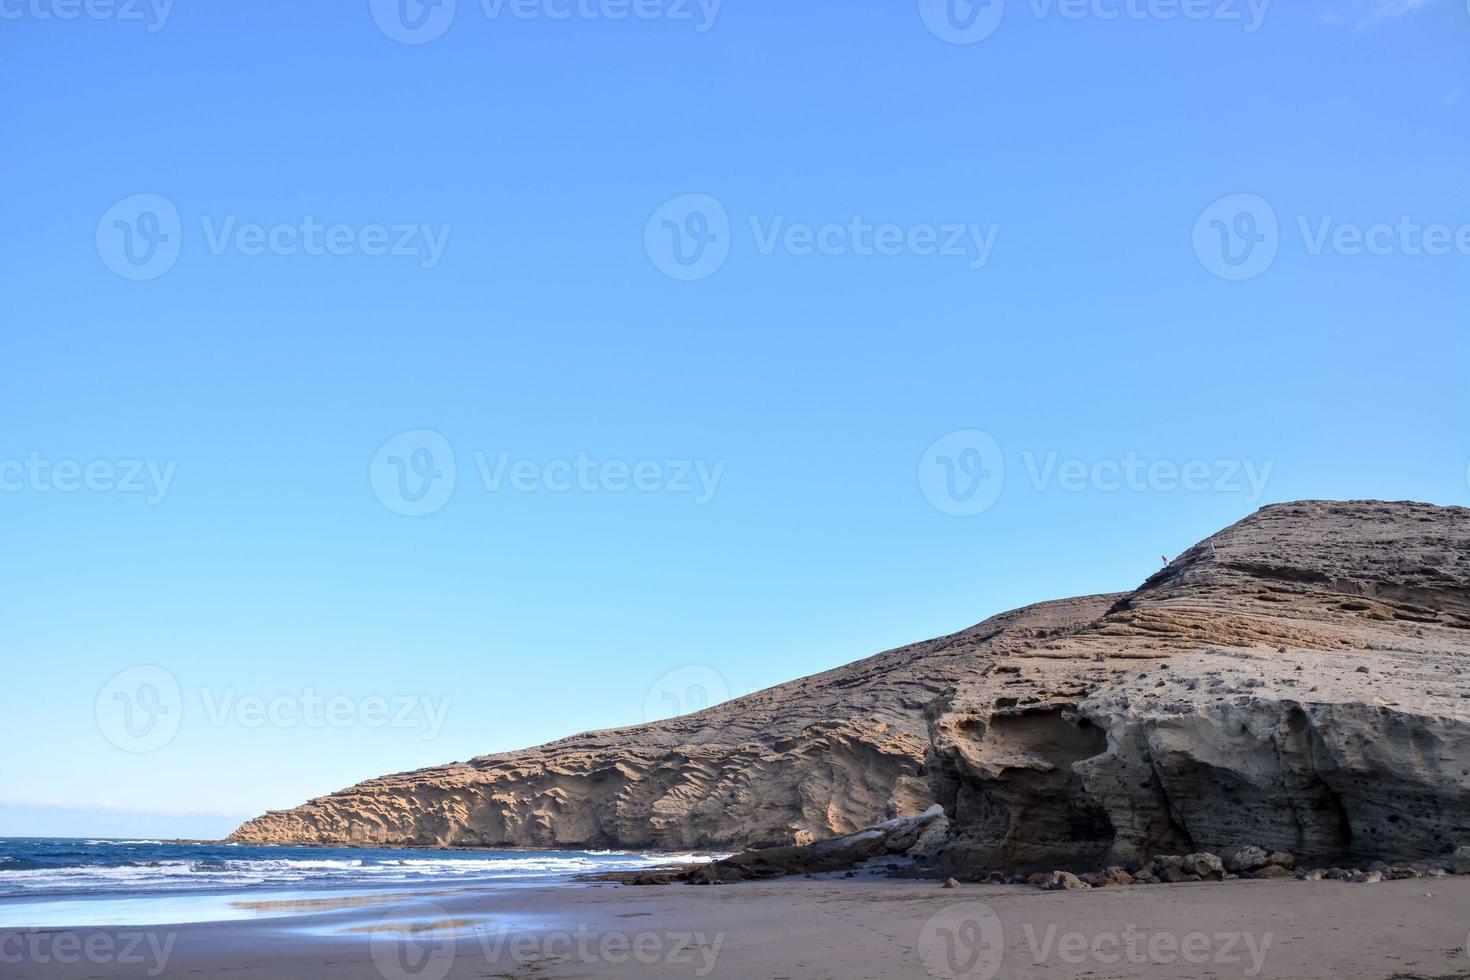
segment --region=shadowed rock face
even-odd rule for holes
[[[1158,853],[1223,852],[1251,843],[1317,860],[1349,856],[1406,859],[1444,854],[1470,834],[1470,510],[1411,504],[1309,502],[1269,507],[1193,548],[1095,621],[1063,637],[1002,660],[931,704],[930,780],[952,819],[952,837],[940,862],[960,877],[998,866],[1041,869],[1142,859]]]
[[[1470,839],[1470,577],[1470,510],[1414,504],[1304,502],[1269,507],[1190,550],[1133,593],[1050,602],[1001,615],[960,633],[893,651],[667,722],[582,735],[534,749],[378,779],[246,823],[231,838],[244,841],[476,846],[726,848],[800,844],[845,834],[942,803],[951,825],[935,860],[941,873],[975,877],[996,866],[1049,868],[1256,844],[1309,857],[1411,858],[1441,854]]]

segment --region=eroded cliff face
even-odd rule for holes
[[[950,828],[932,855],[940,872],[970,878],[997,867],[1046,869],[1256,844],[1313,857],[1411,858],[1443,854],[1470,836],[1470,510],[1413,504],[1307,502],[1269,507],[1192,549],[1132,593],[1052,602],[1005,614],[956,635],[913,645],[664,723],[582,735],[536,749],[378,779],[245,824],[232,838],[245,841],[474,846],[728,848],[807,843],[943,805]]]
[[[534,749],[375,779],[288,810],[269,813],[244,824],[230,839],[264,843],[297,842],[393,845],[709,849],[808,843],[859,830],[881,820],[921,813],[934,803],[923,769],[929,738],[925,707],[947,690],[1035,638],[1062,634],[1102,615],[1119,596],[1101,596],[1042,604],[998,616],[961,633],[893,650],[847,666],[737,699],[696,714],[648,725],[583,734]]]
[[[1248,842],[1318,860],[1354,856],[1391,860],[1443,855],[1470,836],[1470,511],[1415,505],[1304,503],[1271,507],[1197,546],[1097,620],[1066,637],[999,660],[931,705],[930,779],[952,819],[952,835],[938,863],[963,878],[1001,867],[1029,869],[1114,864],[1162,853],[1225,852]]]

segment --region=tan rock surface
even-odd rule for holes
[[[479,846],[717,848],[798,844],[840,835],[942,803],[952,825],[938,862],[947,874],[978,876],[997,866],[1099,866],[1155,854],[1230,853],[1248,844],[1314,858],[1356,853],[1391,859],[1445,854],[1470,839],[1470,526],[1470,510],[1415,504],[1305,502],[1268,507],[1190,550],[1131,594],[1049,602],[997,616],[961,633],[912,645],[667,722],[580,735],[538,748],[377,779],[244,824],[232,838],[245,841]]]
[[[998,616],[958,634],[913,645],[721,704],[697,714],[648,725],[586,733],[541,747],[375,779],[287,811],[271,812],[243,825],[231,838],[240,841],[550,847],[721,848],[805,843],[860,830],[888,818],[918,814],[933,804],[922,769],[929,742],[925,708],[946,690],[1027,642],[1074,628],[1104,612],[1117,595],[1042,604]]]

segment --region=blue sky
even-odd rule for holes
[[[7,0],[0,7],[0,74],[6,84],[0,357],[6,425],[0,428],[0,654],[7,666],[0,833],[220,835],[242,818],[369,778],[700,706],[1051,597],[1132,588],[1169,556],[1270,500],[1373,497],[1466,504],[1470,125],[1470,14],[1462,0],[1275,0],[891,3],[542,2],[113,5]]]

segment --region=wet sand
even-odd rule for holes
[[[304,895],[301,907],[270,900],[262,918],[179,925],[0,931],[0,976],[50,978],[149,976],[289,980],[295,978],[438,979],[446,977],[559,978],[643,977],[804,978],[1125,978],[1313,977],[1375,980],[1470,977],[1470,876],[1357,885],[1338,882],[1252,881],[1121,887],[1079,892],[1046,892],[1023,886],[968,885],[946,890],[935,884],[864,878],[785,881],[717,886],[548,886],[510,890],[445,889],[423,892],[373,892],[340,901]]]

